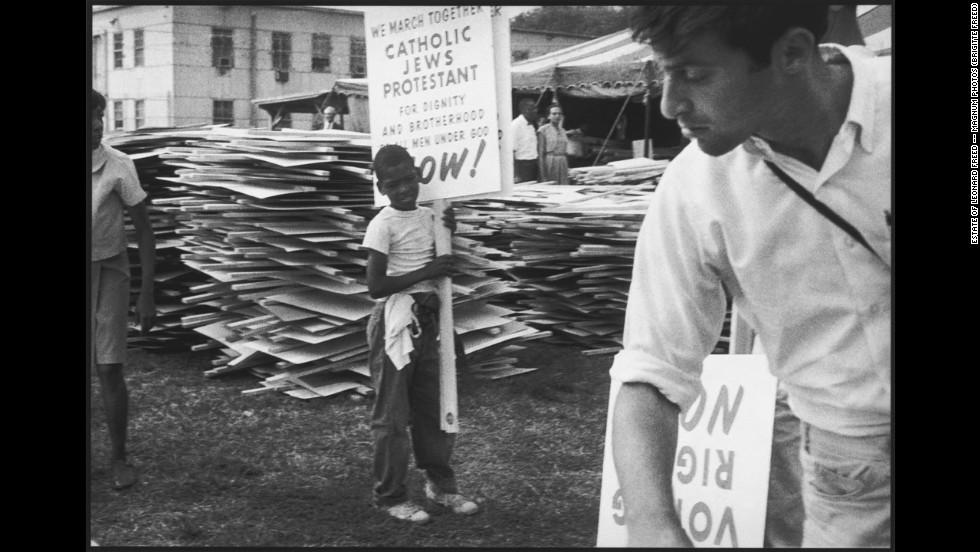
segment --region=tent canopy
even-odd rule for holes
[[[284,115],[290,113],[308,113],[318,116],[328,104],[337,108],[345,125],[345,129],[366,132],[369,127],[367,111],[367,100],[368,94],[367,79],[363,78],[337,79],[332,88],[267,98],[253,99],[252,103],[269,114],[274,128]]]
[[[345,79],[338,79],[335,84],[333,90],[339,94],[343,94],[349,97],[352,96],[367,98],[368,96],[368,82],[367,78],[349,78]]]
[[[655,94],[659,93],[659,73],[653,60],[649,46],[633,41],[631,30],[623,30],[541,56],[512,64],[512,85],[515,91],[524,92],[551,90],[561,91],[563,95],[586,98],[619,98],[642,95],[649,89]]]
[[[662,79],[649,46],[632,40],[632,31],[627,29],[511,65],[514,117],[520,99],[533,98],[541,116],[550,102],[557,101],[565,110],[565,129],[579,129],[588,137],[593,137],[616,148],[631,148],[631,141],[649,138],[659,147],[674,146],[680,141],[680,132],[675,122],[664,119],[655,104],[649,111],[643,99],[648,92],[654,97],[660,96]],[[617,130],[617,123],[626,122],[625,129]]]
[[[253,99],[252,103],[273,116],[281,111],[293,113],[317,113],[321,111],[328,105],[335,105],[335,107],[346,107],[339,95],[361,97],[367,98],[367,78],[355,79],[338,79],[332,88],[300,93],[291,94],[269,98]]]
[[[291,94],[269,98],[253,99],[252,103],[267,112],[272,116],[282,111],[293,113],[316,113],[322,110],[326,103],[327,99],[332,91],[332,89],[325,89],[317,91]]]

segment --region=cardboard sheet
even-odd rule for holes
[[[351,321],[359,320],[368,316],[374,306],[373,302],[350,296],[339,295],[319,290],[310,290],[297,293],[270,295],[268,299],[329,315],[338,317]]]

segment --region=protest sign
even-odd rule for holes
[[[696,547],[763,547],[776,385],[776,379],[769,373],[765,355],[731,355],[711,355],[705,360],[702,381],[704,392],[679,418],[678,442],[672,479],[675,503],[682,525]],[[625,505],[612,457],[611,423],[613,408],[620,384],[615,381],[611,384],[606,434],[597,547],[626,547],[628,534],[625,519]]]
[[[512,193],[513,183],[513,135],[510,131],[510,124],[512,120],[512,94],[510,18],[499,6],[494,6],[492,12],[492,22],[497,104],[497,114],[500,173],[500,189],[499,194],[490,194],[505,197]]]
[[[509,24],[497,6],[384,6],[365,10],[365,24],[373,155],[386,144],[396,144],[406,148],[413,157],[420,174],[419,202],[434,201],[433,208],[438,214],[444,212],[446,199],[483,195],[501,191],[501,147],[508,140],[499,133],[501,114],[498,109],[498,100],[506,92],[503,104],[509,116]],[[455,364],[454,359],[451,284],[449,278],[439,278],[438,285],[440,331],[440,428],[448,432],[458,432]],[[435,253],[440,256],[452,253],[451,236],[442,224],[435,226]],[[495,76],[506,68],[507,91],[500,90]],[[388,204],[387,199],[374,189],[376,205]],[[504,167],[506,178],[511,179],[509,165]]]
[[[420,202],[461,197],[500,191],[501,185],[498,108],[492,15],[495,10],[492,6],[387,6],[367,8],[365,16],[369,95],[373,153],[386,144],[400,144],[411,153],[421,171]],[[388,202],[376,196],[378,205]]]

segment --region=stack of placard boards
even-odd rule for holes
[[[205,127],[145,129],[134,132],[119,133],[104,139],[105,143],[129,155],[134,162],[141,185],[147,193],[146,203],[155,237],[155,267],[154,292],[156,307],[156,321],[148,333],[142,334],[132,322],[127,337],[128,347],[152,350],[182,350],[207,346],[208,341],[199,334],[183,327],[180,318],[191,315],[201,315],[217,311],[217,307],[206,303],[186,304],[181,298],[194,293],[194,288],[208,281],[203,275],[189,268],[181,260],[179,247],[184,241],[177,233],[178,224],[168,205],[188,196],[180,188],[160,178],[174,175],[174,168],[167,165],[160,159],[160,154],[168,147],[181,145]],[[131,267],[131,295],[134,302],[139,292],[141,281],[141,267],[134,227],[127,213],[124,218],[128,242],[127,251]]]
[[[351,133],[305,133],[234,129],[202,125],[173,129],[144,129],[111,137],[105,141],[133,158],[148,199],[157,241],[157,324],[145,337],[131,327],[130,345],[146,348],[224,348],[209,376],[253,365],[254,348],[229,345],[269,328],[270,317],[253,323],[254,310],[230,321],[229,342],[221,342],[226,333],[217,331],[237,303],[244,306],[283,287],[287,293],[309,286],[334,293],[343,288],[363,300],[363,258],[357,255],[363,231],[348,232],[373,216],[366,135]],[[655,188],[666,162],[637,159],[572,170],[573,180],[591,183],[587,186],[520,185],[510,198],[455,202],[460,227],[454,238],[454,251],[479,270],[454,279],[458,308],[456,326],[476,358],[475,369],[490,378],[522,372],[507,355],[520,347],[514,344],[499,348],[484,345],[505,342],[520,326],[493,326],[494,318],[480,319],[485,310],[505,307],[541,333],[528,335],[530,339],[554,332],[556,339],[588,347],[590,352],[612,352],[620,348],[623,312],[632,266],[632,250],[648,197]],[[139,290],[138,253],[128,219],[134,294]],[[326,335],[314,337],[279,329],[274,337],[306,337],[312,346]],[[715,353],[727,351],[728,319]],[[202,260],[219,259],[225,270],[207,266]],[[296,385],[277,370],[271,370],[285,386]],[[508,281],[486,276],[506,268]],[[327,161],[323,149],[333,147],[338,159]],[[286,266],[293,279],[275,274]],[[317,225],[325,216],[331,231]],[[264,273],[255,262],[275,269]],[[494,310],[509,319],[513,313]],[[467,301],[480,307],[462,308]]]
[[[552,333],[551,340],[574,343],[586,348],[585,354],[613,353],[621,349],[625,310],[632,273],[634,248],[641,224],[659,179],[659,175],[634,184],[583,186],[555,186],[547,183],[515,185],[512,195],[502,199],[473,200],[464,204],[468,210],[460,216],[460,220],[498,232],[492,237],[494,246],[509,253],[513,268],[506,270],[515,280],[519,293],[510,295],[519,318],[530,325]],[[714,353],[727,352],[730,305],[722,335]]]
[[[638,184],[651,181],[659,177],[665,169],[669,161],[665,160],[656,160],[645,158],[635,158],[611,162],[603,165],[573,168],[569,169],[569,183],[576,185],[617,185]]]
[[[212,279],[198,294],[183,298],[185,303],[206,301],[218,304],[218,313],[183,318],[184,325],[221,344],[220,352],[207,376],[247,369],[263,378],[261,387],[251,391],[280,390],[301,398],[328,396],[348,390],[370,392],[365,327],[374,303],[368,296],[365,282],[366,254],[360,246],[368,221],[375,215],[369,135],[343,131],[278,131],[227,128],[214,129],[181,147],[171,147],[160,156],[177,169],[174,177],[164,178],[185,188],[191,197],[175,201],[183,262]],[[459,275],[453,278],[454,321],[474,373],[487,377],[501,377],[531,370],[514,367],[509,352],[519,350],[522,342],[548,335],[515,319],[510,310],[488,303],[494,296],[511,290],[508,284],[487,272],[508,268],[501,255],[467,235],[481,232],[461,223],[453,244]]]

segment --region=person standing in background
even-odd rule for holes
[[[534,124],[537,113],[535,102],[528,97],[518,102],[520,113],[511,123],[511,129],[513,137],[514,171],[514,183],[525,182],[538,182],[538,140]]]
[[[337,114],[337,109],[333,106],[327,106],[323,112],[324,118],[323,129],[330,129],[343,130],[344,126],[340,121],[336,120]]]
[[[139,252],[141,289],[136,302],[135,318],[143,334],[153,327],[155,316],[154,286],[155,266],[155,238],[145,202],[147,194],[141,187],[133,161],[124,153],[102,143],[104,112],[107,99],[100,93],[91,89],[91,183],[92,201],[90,269],[91,281],[90,324],[92,347],[90,363],[94,363],[100,381],[111,447],[111,476],[113,488],[120,490],[132,486],[137,480],[136,470],[127,460],[126,446],[129,398],[123,371],[126,353],[127,316],[130,298],[130,269],[127,253],[127,241],[124,223],[124,209],[128,210],[135,229]]]
[[[540,177],[542,181],[552,181],[557,184],[564,185],[569,183],[567,154],[568,140],[562,124],[563,112],[560,105],[553,103],[549,108],[548,124],[541,127],[538,131],[538,154]]]

